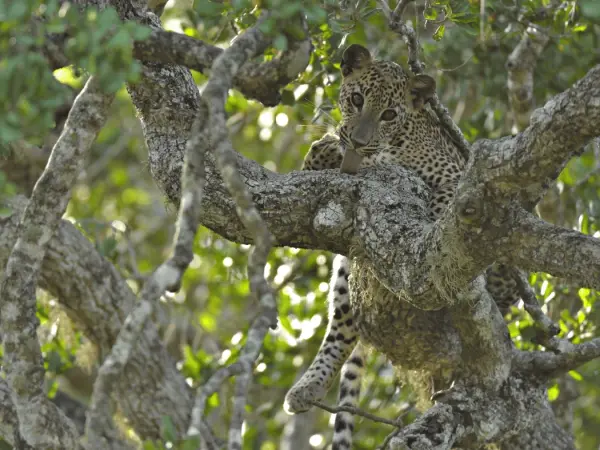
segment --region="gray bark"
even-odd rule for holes
[[[573,449],[572,439],[556,423],[547,402],[544,381],[600,355],[600,340],[576,346],[564,345],[559,355],[542,352],[524,353],[513,349],[502,318],[478,276],[494,259],[526,269],[544,271],[592,288],[600,288],[600,243],[595,239],[548,224],[527,213],[573,154],[597,134],[600,120],[600,65],[569,90],[557,96],[532,115],[530,127],[513,138],[475,143],[466,173],[458,189],[455,205],[435,224],[428,223],[426,210],[427,188],[415,175],[401,168],[375,168],[362,171],[356,178],[331,171],[277,175],[236,154],[237,167],[256,207],[278,245],[325,249],[354,257],[353,303],[363,340],[387,355],[396,365],[417,375],[411,378],[416,384],[449,388],[438,394],[431,410],[391,441],[396,448],[476,448],[488,442],[502,442],[501,448]],[[74,321],[95,341],[104,357],[108,354],[136,298],[112,266],[92,250],[91,244],[66,222],[59,222],[54,238],[50,239],[40,274],[40,286],[57,296],[70,312]],[[183,157],[193,121],[200,110],[200,97],[188,70],[178,66],[146,63],[141,82],[128,89],[141,118],[149,152],[150,172],[173,204],[179,204]],[[179,432],[186,431],[193,400],[150,324],[144,324],[137,346],[116,384],[121,408],[140,437],[157,438],[161,416],[169,414]],[[202,224],[236,242],[252,242],[252,233],[242,223],[212,154],[205,157],[206,180],[201,216]],[[25,204],[17,199],[12,216],[2,220],[0,263],[4,263],[16,238],[18,217]],[[123,19],[140,19],[157,27],[156,18],[143,12],[143,3],[115,2]]]
[[[135,295],[113,265],[97,253],[92,243],[86,238],[68,221],[60,221],[55,235],[50,241],[41,270],[39,286],[54,295],[76,326],[98,347],[101,359],[109,352],[128,314],[137,300]],[[169,415],[180,433],[186,430],[192,403],[191,392],[184,379],[175,368],[174,360],[169,356],[161,341],[154,325],[147,323],[137,343],[137,347],[123,373],[114,386],[115,394],[120,400],[119,405],[132,426],[141,437],[158,438],[163,415]],[[16,239],[18,219],[24,209],[26,200],[21,197],[13,200],[10,205],[14,213],[0,222],[0,266],[4,266],[10,250]]]
[[[389,356],[398,365],[427,373],[450,372],[442,381],[466,377],[469,394],[486,385],[492,392],[483,391],[480,401],[452,409],[452,419],[469,417],[477,426],[457,422],[466,429],[449,440],[461,439],[461,445],[478,445],[487,440],[512,438],[548,412],[544,388],[536,377],[525,382],[511,364],[522,360],[511,347],[496,307],[476,290],[470,296],[476,307],[459,298],[468,285],[494,259],[532,270],[542,270],[597,288],[600,264],[597,240],[543,223],[525,211],[536,202],[570,157],[595,135],[594,124],[598,122],[600,68],[594,68],[576,86],[552,100],[532,117],[532,126],[517,137],[476,143],[470,165],[458,192],[456,205],[438,224],[427,224],[425,209],[426,188],[416,177],[401,169],[369,169],[357,177],[341,176],[334,172],[274,174],[238,155],[238,168],[253,193],[255,203],[279,244],[324,249],[356,256],[369,284],[355,304],[370,312],[361,317],[363,337]],[[136,85],[134,100],[143,117],[152,166],[157,181],[172,202],[178,203],[181,166],[182,145],[166,146],[168,132],[149,107],[153,94],[150,82]],[[251,236],[236,217],[233,201],[229,197],[211,157],[207,156],[202,222],[208,227],[235,242],[250,242]],[[555,427],[549,425],[556,439],[550,437],[541,448],[555,448],[553,442],[564,442],[567,449],[573,444]],[[173,71],[163,72],[163,85],[181,86],[181,95],[188,91]],[[491,394],[508,382],[510,388],[506,399]],[[386,288],[394,295],[372,295],[366,301],[363,294]],[[193,116],[193,106],[180,103],[185,108],[178,118]],[[553,360],[552,354],[539,354],[543,361]],[[492,417],[483,413],[491,408],[499,413]],[[582,359],[598,356],[594,349]],[[450,306],[451,311],[427,312]],[[399,318],[391,325],[389,315]],[[542,376],[551,376],[544,368]],[[148,77],[157,75],[147,70]],[[398,302],[397,295],[407,302]]]

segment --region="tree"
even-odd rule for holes
[[[1,437],[15,448],[129,448],[142,441],[146,448],[198,448],[200,434],[206,448],[219,448],[225,436],[229,447],[250,448],[308,448],[303,432],[314,434],[311,445],[323,447],[328,415],[315,411],[291,418],[282,416],[281,403],[297,372],[314,353],[325,307],[313,302],[327,272],[325,250],[354,256],[352,287],[364,340],[381,353],[371,355],[365,406],[388,418],[404,414],[393,430],[365,420],[356,429],[357,448],[478,448],[495,442],[498,448],[574,448],[572,426],[581,448],[598,448],[598,437],[580,423],[597,423],[597,399],[600,343],[595,326],[600,275],[597,210],[600,103],[600,67],[596,64],[599,11],[594,1],[568,2],[398,2],[195,2],[193,11],[181,4],[167,10],[163,1],[114,1],[38,2],[2,3],[2,106],[3,186],[1,317],[4,378],[0,379]],[[340,118],[335,106],[340,50],[350,41],[368,45],[382,57],[406,60],[414,72],[438,70],[438,95],[430,105],[470,158],[452,206],[440,221],[429,223],[425,206],[428,191],[416,175],[400,167],[374,168],[349,177],[333,171],[311,173],[294,171],[310,143]],[[513,265],[524,303],[504,319],[483,287],[480,273],[494,260]],[[64,385],[87,359],[93,371],[76,389]],[[387,358],[411,388],[393,389]],[[165,32],[162,23],[176,22],[183,32]],[[148,159],[149,174],[140,172],[140,159]],[[90,402],[87,407],[72,400],[77,394]],[[85,424],[77,423],[81,410],[88,410]],[[429,401],[432,378],[437,392]],[[142,129],[130,113],[132,103]],[[223,49],[206,42],[227,42]]]

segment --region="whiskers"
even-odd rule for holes
[[[335,128],[339,125],[338,122],[329,112],[332,108],[331,104],[320,106],[318,106],[311,100],[307,98],[302,101],[314,108],[315,112],[310,122],[314,123],[323,118],[325,125]],[[327,108],[322,107],[326,106]]]
[[[323,135],[334,130],[327,124],[322,124],[312,123],[310,124],[297,124],[296,127],[312,134],[319,135]]]
[[[353,146],[344,128],[340,127],[341,128],[337,129],[337,133],[341,143],[344,148],[352,148]]]
[[[369,156],[379,152],[383,150],[382,147],[372,146],[367,146],[363,147],[357,148],[355,150],[359,155],[364,156]]]

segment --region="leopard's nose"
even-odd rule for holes
[[[369,144],[373,135],[374,130],[374,126],[371,119],[363,118],[358,124],[351,134],[350,138],[355,149],[359,148],[364,147]]]

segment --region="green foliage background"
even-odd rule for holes
[[[137,293],[145,277],[167,256],[177,210],[165,200],[148,174],[146,151],[141,129],[123,82],[136,82],[141,65],[131,58],[131,41],[147,36],[148,31],[140,26],[119,24],[114,10],[82,15],[55,2],[0,0],[0,51],[7,56],[0,61],[0,144],[22,139],[46,149],[55,136],[56,108],[68,101],[82,86],[87,73],[96,73],[117,96],[110,118],[100,135],[76,184],[67,214],[106,257],[116,265]],[[420,34],[426,71],[437,78],[439,95],[469,140],[510,135],[512,123],[507,96],[505,63],[531,18],[536,18],[536,25],[550,30],[551,40],[538,63],[535,79],[535,94],[538,105],[567,88],[600,61],[600,4],[595,0],[567,1],[541,20],[535,14],[549,2],[541,0],[487,0],[482,14],[479,1],[437,0],[407,12]],[[406,46],[398,36],[390,32],[374,1],[340,2],[329,0],[210,1],[197,0],[191,9],[190,2],[178,1],[161,16],[165,28],[187,34],[215,45],[226,46],[236,34],[257,22],[256,6],[269,6],[278,16],[264,28],[277,34],[266,59],[287,48],[287,37],[277,31],[276,24],[304,10],[315,48],[307,71],[285,89],[282,105],[269,109],[234,92],[227,101],[228,122],[235,148],[275,172],[298,170],[311,142],[335,126],[340,117],[336,105],[341,51],[349,42],[367,45],[376,56],[406,62]],[[231,243],[203,228],[197,234],[194,261],[185,276],[182,292],[166,298],[156,319],[179,368],[192,385],[202,384],[216,368],[235,360],[257,306],[248,299],[248,284],[244,273],[249,248]],[[324,334],[326,292],[331,254],[283,248],[271,252],[268,274],[276,284],[296,265],[294,280],[282,288],[279,301],[280,327],[269,334],[257,365],[248,407],[244,449],[279,449],[283,428],[291,418],[282,412],[283,395],[316,353]],[[569,164],[538,209],[546,220],[590,234],[599,233],[600,146],[597,142]],[[539,272],[530,278],[552,317],[560,322],[563,336],[578,342],[598,335],[598,294]],[[55,300],[40,292],[39,316],[42,322],[46,363],[54,393],[59,381],[68,379],[91,359],[85,337],[72,328]],[[580,449],[596,450],[600,443],[600,361],[594,361],[549,387],[549,397],[559,403],[573,384],[580,394],[575,403],[574,429]],[[392,370],[380,356],[372,353],[363,385],[362,407],[385,417],[393,417],[413,399],[409,387],[400,387]],[[52,72],[40,51],[45,41],[44,33],[68,31],[67,55],[74,65]],[[210,400],[211,418],[217,432],[225,436],[233,384],[228,384]],[[516,307],[509,317],[511,334],[517,345],[531,350],[535,331],[528,316]],[[392,430],[359,418],[356,429],[356,449],[373,449]],[[325,448],[331,436],[332,417],[318,410],[314,414],[313,447]],[[7,197],[20,190],[0,171],[0,195]],[[164,448],[173,435],[165,417],[164,442],[145,443],[146,448]],[[83,383],[71,389],[85,402],[92,387]],[[203,74],[193,73],[199,87],[207,81]],[[333,405],[337,391],[333,388],[326,401]]]

